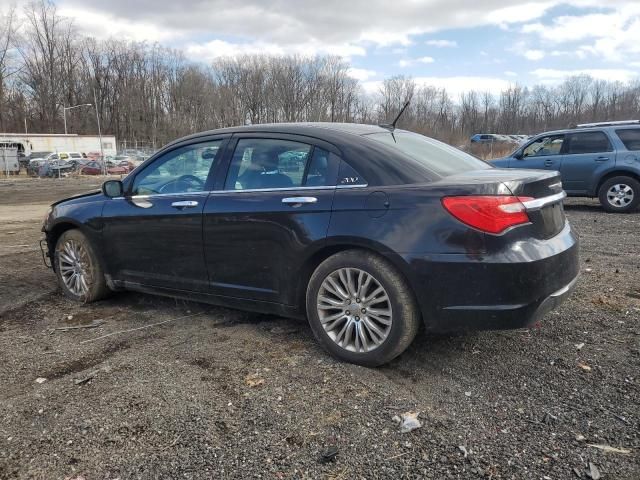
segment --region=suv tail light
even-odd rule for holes
[[[522,203],[533,199],[529,197],[503,196],[459,196],[455,197],[443,197],[442,204],[449,213],[462,222],[481,231],[494,234],[499,234],[512,227],[530,222],[526,209]]]

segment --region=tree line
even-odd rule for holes
[[[89,103],[96,105],[104,133],[115,134],[119,141],[157,147],[175,138],[198,131],[251,123],[312,121],[378,123],[390,121],[407,99],[412,101],[398,125],[455,144],[463,143],[474,133],[534,133],[582,122],[638,118],[640,110],[640,81],[625,83],[594,79],[583,75],[570,78],[556,86],[536,85],[530,88],[515,84],[496,95],[489,92],[469,91],[454,99],[445,89],[418,84],[411,78],[396,76],[384,80],[376,93],[365,92],[361,83],[349,75],[350,64],[339,57],[325,56],[314,57],[251,55],[219,59],[208,65],[188,60],[181,51],[154,44],[117,40],[99,40],[79,34],[71,19],[60,16],[54,4],[42,0],[26,5],[22,16],[13,7],[0,12],[0,132],[63,133],[63,107]],[[95,111],[84,111],[80,108],[66,112],[69,133],[96,134]]]

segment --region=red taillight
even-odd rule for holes
[[[458,196],[456,197],[446,197],[442,199],[442,203],[446,210],[463,223],[488,233],[498,234],[513,226],[524,224],[530,221],[523,202],[533,199],[529,197],[503,196]]]

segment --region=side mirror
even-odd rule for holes
[[[513,153],[513,158],[520,160],[523,158],[523,152],[521,151],[519,151],[514,154]]]
[[[110,198],[121,197],[124,193],[124,188],[122,182],[119,180],[109,180],[104,182],[102,186],[102,191],[104,195]]]

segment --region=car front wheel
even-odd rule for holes
[[[65,296],[77,301],[89,303],[106,297],[110,292],[105,280],[103,271],[99,261],[87,237],[80,230],[67,230],[59,238],[56,244],[54,257],[55,269],[59,284]]]
[[[631,177],[623,176],[616,176],[605,181],[600,188],[599,193],[599,200],[604,209],[609,212],[625,213],[634,210],[640,202],[640,182]]]
[[[374,367],[388,362],[403,352],[415,338],[420,324],[420,314],[411,290],[405,279],[389,261],[373,253],[362,250],[348,250],[333,255],[320,264],[311,277],[307,290],[306,302],[308,319],[315,336],[326,350],[339,359],[365,366]]]

